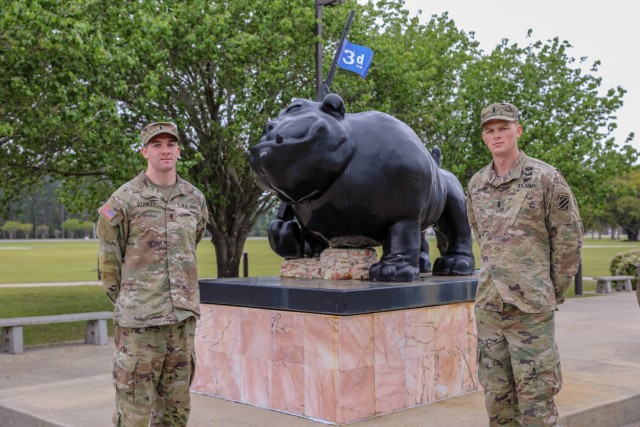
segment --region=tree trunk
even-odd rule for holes
[[[215,247],[218,278],[224,278],[239,277],[239,267],[245,242],[247,235],[246,233],[238,234],[235,237],[231,235],[220,233],[214,233],[211,240]]]
[[[628,229],[625,228],[624,230],[627,235],[628,241],[638,242],[638,230],[634,230]]]

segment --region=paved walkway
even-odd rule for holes
[[[557,337],[561,352],[564,385],[557,399],[563,427],[640,427],[640,311],[634,292],[614,292],[569,299],[557,313]],[[114,396],[110,376],[113,342],[106,346],[96,346],[79,343],[27,348],[22,355],[0,354],[0,427],[58,426],[97,427],[109,426]],[[355,427],[474,427],[487,425],[482,392],[469,394],[351,424]],[[195,394],[189,427],[322,427],[322,423],[272,411]]]

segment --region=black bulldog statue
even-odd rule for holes
[[[330,93],[320,102],[298,99],[281,111],[277,119],[266,124],[260,143],[251,148],[249,162],[258,184],[264,189],[273,193],[283,202],[278,217],[268,227],[269,242],[274,252],[287,259],[315,256],[328,247],[362,248],[383,245],[383,257],[369,269],[370,280],[404,282],[417,280],[420,271],[426,272],[431,270],[427,243],[422,232],[430,226],[434,227],[441,256],[433,265],[433,275],[468,275],[474,272],[471,232],[467,221],[464,190],[456,177],[439,167],[440,150],[429,153],[411,127],[387,114],[373,111],[346,115],[344,102],[339,95]]]

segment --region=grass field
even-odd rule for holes
[[[82,281],[97,281],[97,259],[98,243],[94,240],[60,241],[49,240],[45,241],[0,240],[0,284],[13,283],[28,283]],[[619,240],[586,238],[583,250],[583,276],[609,275],[609,261],[618,253],[640,248],[640,242],[631,242]],[[266,239],[247,239],[244,251],[248,254],[249,266],[249,276],[263,276],[278,275],[281,258],[271,251]],[[213,246],[209,241],[203,241],[198,247],[199,278],[217,278],[215,252]],[[439,255],[434,241],[430,239],[433,260]],[[478,248],[474,244],[474,250],[478,264]],[[241,264],[240,269],[241,276],[243,269]]]
[[[36,241],[0,240],[0,284],[56,282],[91,282],[97,280],[97,257],[98,243],[94,240],[62,241]],[[0,288],[0,318],[109,310],[113,307],[99,286],[64,286],[60,287]],[[609,275],[609,263],[616,254],[634,249],[640,249],[640,243],[617,240],[587,238],[583,247],[582,264],[583,277]],[[24,328],[25,345],[31,345],[84,339],[85,322],[31,326]],[[266,239],[248,239],[244,251],[248,254],[249,276],[271,276],[279,274],[281,258],[272,252]],[[199,278],[216,278],[217,274],[214,248],[209,241],[203,241],[198,248]],[[588,293],[594,290],[595,282],[584,279],[583,290]],[[434,240],[430,239],[433,260],[439,255]],[[570,286],[566,297],[574,297],[574,287]],[[478,264],[478,248],[474,244],[474,250]],[[241,264],[240,275],[244,271]]]
[[[0,284],[13,283],[30,283],[84,281],[97,281],[97,262],[98,242],[94,240],[60,241],[51,240],[41,241],[0,240]],[[245,250],[248,254],[249,264],[249,276],[278,275],[281,258],[271,251],[266,239],[248,239],[245,245]],[[197,249],[199,270],[199,277],[208,278],[217,277],[216,261],[214,248],[210,241],[202,241]],[[242,264],[239,272],[242,274]]]

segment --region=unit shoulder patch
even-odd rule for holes
[[[558,202],[558,208],[561,210],[568,210],[570,205],[570,195],[567,193],[563,193],[559,195]]]

